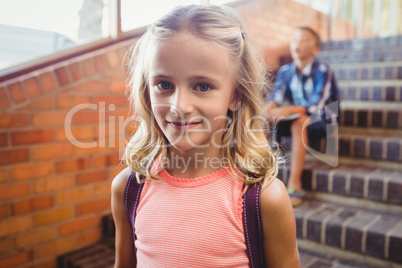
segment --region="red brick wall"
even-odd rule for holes
[[[111,180],[123,167],[119,166],[118,126],[119,118],[126,118],[128,113],[128,103],[124,94],[125,85],[121,62],[132,40],[33,72],[0,84],[0,267],[55,267],[56,256],[95,242],[101,237],[100,217],[110,213],[110,188]],[[309,25],[320,32],[323,39],[327,39],[327,23],[326,16],[290,0],[241,1],[236,7],[246,20],[261,49],[264,49],[267,62],[273,66],[277,64],[279,56],[287,53],[288,41],[294,27],[301,25]],[[89,102],[96,107],[78,110],[73,116],[71,128],[65,129],[65,119],[72,107]],[[98,146],[91,148],[80,148],[69,141],[65,132],[69,129],[78,141],[87,143],[96,142]],[[102,114],[107,121],[102,125]],[[100,108],[104,102],[104,114]],[[111,127],[114,119],[116,127]]]

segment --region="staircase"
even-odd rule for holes
[[[395,37],[340,41],[324,44],[323,49],[319,56],[323,62],[329,63],[335,73],[340,90],[341,106],[338,141],[339,149],[339,165],[333,168],[311,155],[306,157],[302,178],[303,187],[307,194],[307,203],[295,209],[299,249],[303,251],[329,256],[327,260],[333,258],[340,258],[358,263],[362,266],[351,266],[331,263],[325,266],[304,263],[302,267],[402,267],[402,36]],[[285,165],[277,176],[286,182],[289,174],[289,167]]]

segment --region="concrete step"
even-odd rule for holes
[[[397,36],[392,36],[383,38],[379,37],[371,38],[361,38],[342,40],[336,40],[327,42],[323,42],[321,47],[322,51],[336,51],[343,50],[354,51],[375,49],[388,48],[398,47],[402,46],[402,34]]]
[[[397,47],[383,47],[379,49],[374,47],[368,49],[364,49],[356,48],[356,50],[333,50],[321,51],[317,56],[321,61],[330,65],[334,64],[347,63],[360,63],[383,62],[387,62],[402,61],[402,50],[401,46]]]
[[[338,81],[339,95],[340,100],[344,100],[371,101],[377,101],[398,102],[402,102],[402,85],[401,80],[386,80],[378,81],[374,80],[366,81],[361,80],[361,81],[344,80],[344,81]]]
[[[343,133],[339,135],[338,140],[339,152],[339,156],[344,157],[350,157],[367,159],[397,162],[402,162],[402,155],[401,151],[402,145],[402,137],[384,136],[368,135],[368,133],[365,135],[349,134]]]
[[[341,66],[337,66],[331,65],[331,69],[334,71],[337,81],[348,80],[381,80],[388,79],[386,80],[398,79],[402,79],[402,69],[401,62],[396,62],[399,64],[386,65],[377,63],[369,65],[367,64],[362,64],[362,66],[356,67],[351,66],[348,64]]]
[[[362,108],[357,105],[349,104],[351,105],[341,105],[344,103],[342,101],[341,104],[340,118],[339,122],[340,126],[343,126],[351,128],[360,128],[369,129],[373,128],[383,130],[390,130],[389,133],[391,134],[393,130],[395,134],[398,135],[402,134],[401,130],[402,128],[402,105],[399,103],[396,104],[400,107],[391,107],[394,105],[388,105],[391,106],[387,109],[379,107],[387,105],[384,103],[376,103],[381,105],[359,105],[361,106],[365,106],[365,108]],[[346,133],[354,133],[354,129],[345,129]],[[346,107],[350,107],[354,106],[354,108],[342,108],[342,106]],[[377,131],[378,134],[382,132]],[[381,134],[385,134],[384,132]]]
[[[345,256],[352,255],[363,262],[368,261],[372,264],[377,263],[381,267],[399,267],[402,263],[402,256],[401,252],[402,244],[402,214],[390,214],[353,207],[333,204],[325,202],[312,200],[308,200],[302,205],[294,209],[296,220],[297,234],[299,246],[305,242],[315,245],[314,250],[315,251],[322,247],[333,248],[333,253],[337,252]]]
[[[341,164],[335,167],[332,167],[316,160],[306,160],[304,166],[301,180],[303,189],[307,191],[311,197],[327,200],[335,203],[348,205],[349,204],[359,204],[359,206],[380,211],[387,211],[391,213],[398,213],[402,215],[402,170],[398,170],[369,167],[363,167]],[[290,171],[290,167],[286,165],[280,168],[278,178],[287,183]]]

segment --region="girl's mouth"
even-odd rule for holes
[[[180,130],[184,130],[191,129],[202,123],[200,122],[168,122],[169,124],[170,125],[176,129]]]

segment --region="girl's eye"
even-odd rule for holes
[[[157,84],[158,88],[159,88],[163,90],[167,90],[172,89],[172,85],[168,82],[161,82]]]
[[[212,87],[206,84],[200,84],[196,86],[196,89],[202,92],[205,92],[210,90],[211,88]]]

